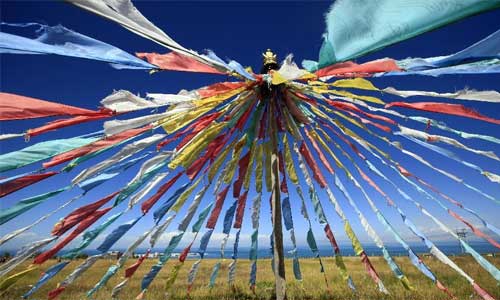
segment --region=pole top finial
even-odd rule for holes
[[[261,54],[263,55],[263,64],[266,65],[273,64],[277,64],[277,59],[276,54],[273,53],[271,49],[268,48],[265,53]]]

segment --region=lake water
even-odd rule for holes
[[[457,242],[456,244],[448,243],[450,244],[437,244],[438,248],[448,255],[458,255],[464,253]],[[499,253],[498,249],[487,243],[470,243],[471,246],[478,252],[482,254],[493,253]],[[399,245],[385,245],[392,256],[407,256],[407,251]],[[379,256],[383,254],[380,249],[374,245],[362,245],[369,256]],[[321,257],[322,256],[333,256],[333,252],[331,247],[326,245],[318,246]],[[205,258],[216,258],[220,257],[220,248],[208,248],[206,254]],[[312,257],[312,251],[307,247],[298,247],[297,252],[299,257]],[[259,247],[258,254],[259,258],[271,258],[271,249],[269,248]],[[354,252],[351,246],[345,245],[340,245],[342,256],[354,256]],[[423,245],[411,245],[412,250],[419,254],[425,254],[429,253],[428,249]],[[249,247],[240,247],[238,250],[238,254],[239,258],[249,258]],[[233,249],[232,245],[227,245],[224,253],[226,258],[230,258],[233,253]],[[95,250],[85,250],[84,253],[91,255],[98,254],[99,252]],[[290,248],[285,247],[285,257],[291,257]],[[140,254],[146,252],[146,249],[138,248],[136,253]],[[153,252],[158,252],[160,253],[165,249],[155,248]],[[174,251],[178,253],[182,251],[182,248],[179,248]],[[123,252],[127,249],[111,249],[116,250]],[[60,254],[64,254],[65,251],[61,251]],[[197,250],[195,247],[193,252]]]

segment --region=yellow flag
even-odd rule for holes
[[[344,229],[347,235],[351,241],[356,255],[360,255],[364,250],[362,246],[352,229],[348,221],[346,219],[344,222]]]
[[[284,155],[284,159],[286,164],[286,168],[289,178],[294,184],[298,184],[298,177],[293,163],[292,154],[288,143],[288,139],[286,134],[284,134],[283,137]]]
[[[334,82],[330,85],[337,87],[350,88],[354,88],[367,90],[371,90],[378,91],[379,89],[374,86],[371,82],[365,79],[361,78],[354,78],[352,79],[341,79]]]
[[[229,152],[233,149],[236,143],[236,140],[232,140],[234,141],[229,145],[221,152],[212,165],[208,173],[208,177],[210,182],[212,181],[220,167],[224,161]]]
[[[0,284],[0,294],[1,294],[16,282],[23,277],[32,271],[38,269],[38,266],[29,266],[28,269],[12,275],[4,279]]]
[[[250,149],[250,157],[248,167],[245,174],[243,186],[244,186],[245,190],[248,190],[250,186],[250,181],[253,167],[256,154],[256,142],[254,141],[251,146]]]
[[[315,106],[316,105],[310,105],[310,107],[313,113],[324,119],[328,119],[329,117]]]
[[[174,169],[181,164],[184,168],[190,166],[191,164],[207,146],[220,132],[227,124],[227,122],[223,122],[219,123],[215,122],[208,127],[200,132],[186,145],[175,156],[168,165],[169,168]]]
[[[375,97],[358,95],[351,93],[347,91],[341,90],[329,90],[329,92],[333,94],[338,96],[342,96],[346,97],[374,103],[378,104],[385,105],[385,102]]]
[[[258,144],[256,150],[256,158],[257,156],[256,165],[256,173],[255,177],[256,189],[257,192],[260,193],[262,192],[262,183],[263,163],[263,144]]]
[[[271,160],[272,150],[271,142],[269,141],[265,143],[264,144],[264,149],[266,158],[265,165],[265,180],[267,192],[271,192],[272,188],[271,168],[271,164],[272,164]]]
[[[244,146],[246,143],[247,134],[244,134],[236,144],[233,150],[232,157],[228,164],[227,170],[226,173],[224,177],[224,182],[227,184],[231,182],[236,170],[236,167],[240,156]]]
[[[159,122],[164,129],[168,133],[172,133],[182,128],[194,120],[198,118],[215,107],[215,105],[208,105],[202,107],[191,110],[185,113],[177,114],[172,117],[167,118]]]
[[[200,106],[198,107],[209,105],[217,105],[226,100],[246,90],[247,87],[243,86],[245,87],[238,88],[222,94],[220,94],[202,99],[193,101],[194,106]]]
[[[171,289],[177,278],[180,270],[184,263],[185,262],[178,262],[172,269],[171,273],[167,279],[166,282],[165,288],[168,292]]]
[[[271,75],[272,76],[271,81],[273,85],[278,85],[283,83],[289,81],[289,80],[283,77],[278,71],[273,71]]]
[[[171,210],[176,212],[178,213],[180,209],[186,201],[193,191],[197,186],[203,177],[200,177],[195,183],[189,186],[179,197],[175,203],[172,207]]]

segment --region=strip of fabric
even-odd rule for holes
[[[136,53],[137,57],[142,59],[146,59],[149,63],[159,67],[160,69],[164,70],[168,70],[190,72],[210,73],[215,74],[225,74],[225,73],[188,56],[175,52],[171,52],[166,54],[150,53]]]
[[[201,211],[196,221],[192,227],[192,232],[194,233],[194,237],[187,247],[182,251],[179,257],[178,262],[173,268],[169,276],[166,281],[165,288],[168,293],[170,291],[178,276],[179,272],[185,261],[193,244],[195,241],[203,224],[208,216],[212,208],[214,203],[212,202]]]
[[[468,275],[461,269],[452,261],[438,248],[420,231],[416,227],[408,218],[400,208],[392,201],[389,201],[390,205],[396,208],[401,216],[404,222],[413,233],[422,239],[433,255],[437,258],[444,263],[448,265],[456,271],[473,285],[477,285],[472,278]],[[437,287],[445,292],[450,295],[450,292],[440,283],[435,279],[435,275],[431,273],[428,275],[432,275],[431,279],[435,282]],[[368,181],[372,186],[375,183],[369,179],[367,175],[362,172],[361,169],[351,160],[355,166],[358,171],[363,179]],[[482,299],[490,299],[491,296],[480,287],[476,289],[482,291],[481,294],[485,297]],[[380,213],[380,220],[385,224],[389,224],[385,219]],[[365,191],[361,188],[362,191],[367,201],[369,198]],[[371,198],[369,201],[371,208],[376,208],[375,203],[371,204]],[[358,181],[354,181],[356,186],[362,187],[356,182]],[[381,160],[383,159],[378,156],[375,156]],[[374,154],[371,150],[370,153]],[[398,234],[395,231],[394,234]]]
[[[13,24],[1,22],[1,26],[20,27],[39,27],[36,31],[38,38],[32,39],[4,32],[1,32],[0,53],[25,54],[51,54],[82,58],[107,62],[117,69],[158,69],[155,65],[150,64],[116,47],[89,37],[66,28],[62,25],[50,26],[34,23],[25,23]]]
[[[135,154],[143,150],[148,147],[157,142],[166,136],[163,134],[154,134],[154,135],[138,140],[126,145],[118,152],[109,158],[98,163],[82,171],[76,176],[72,180],[72,184],[77,184],[82,181],[109,168],[110,167],[129,158]]]
[[[47,219],[54,214],[58,212],[74,202],[75,201],[81,198],[82,195],[77,195],[65,203],[59,206],[54,210],[41,217],[34,222],[22,228],[13,231],[7,234],[0,238],[0,246],[12,239],[29,230],[40,223]]]
[[[72,106],[47,101],[8,93],[0,93],[0,108],[1,114],[0,121],[15,120],[38,118],[54,116],[91,116],[99,112],[94,111]]]
[[[70,189],[69,185],[68,187],[63,188],[45,193],[35,196],[27,198],[17,202],[15,205],[7,209],[0,211],[0,226],[12,219],[26,212],[34,207],[55,196],[61,193]]]
[[[111,297],[116,298],[126,285],[130,279],[143,262],[148,256],[154,247],[160,236],[164,233],[166,229],[170,224],[176,215],[175,214],[169,216],[161,225],[155,226],[149,231],[151,236],[149,242],[150,246],[147,250],[145,254],[137,259],[135,263],[134,263],[125,270],[125,279],[119,283],[112,289],[112,293]],[[127,249],[133,251],[132,248],[133,244]],[[119,264],[121,261],[119,259]]]
[[[460,1],[456,0],[445,2],[430,0],[419,1],[407,0],[403,3],[393,0],[387,0],[368,4],[363,1],[342,1],[334,3],[327,15],[327,28],[324,38],[324,42],[321,48],[318,64],[320,68],[330,64],[355,58],[418,35],[472,15],[499,7],[498,1],[486,2],[475,0]],[[373,21],[369,22],[361,16],[372,16]],[[345,16],[352,16],[346,21]]]
[[[471,109],[459,104],[455,104],[434,102],[416,102],[412,103],[404,102],[392,102],[385,105],[385,108],[400,107],[418,110],[431,112],[452,115],[475,119],[495,124],[500,124],[500,120],[499,120],[485,116]]]
[[[137,298],[141,299],[144,297],[148,287],[165,264],[170,258],[173,252],[181,240],[185,232],[186,232],[187,226],[191,221],[194,216],[194,212],[185,215],[183,219],[180,223],[177,229],[177,233],[171,238],[168,245],[163,252],[163,254],[158,261],[142,279],[141,288],[141,292]],[[206,186],[196,195],[194,203],[195,207],[191,206],[188,210],[195,211],[201,200],[208,186]],[[179,213],[175,209],[174,212]]]
[[[36,241],[22,247],[16,252],[15,256],[5,263],[0,266],[0,276],[3,277],[17,266],[29,258],[36,253],[42,250],[46,246],[58,238],[56,236]],[[0,285],[5,288],[0,288],[1,293],[9,287],[4,285],[9,281],[7,277]],[[18,274],[10,276],[14,279]],[[32,268],[30,266],[28,269]]]
[[[58,172],[51,171],[43,173],[35,174],[31,174],[16,178],[12,180],[5,182],[0,183],[0,197],[3,197],[16,191],[36,183],[52,176],[58,174]]]
[[[159,44],[172,50],[197,60],[205,64],[209,65],[222,71],[227,71],[227,68],[221,63],[206,56],[201,55],[192,50],[188,50],[173,40],[160,29],[153,24],[136,9],[130,0],[120,1],[119,3],[109,0],[102,1],[92,0],[87,1],[77,0],[71,0],[70,2],[79,7],[101,16],[117,23],[132,32]]]
[[[306,183],[309,188],[309,197],[313,205],[316,214],[318,218],[319,223],[324,226],[324,230],[326,236],[330,242],[334,250],[335,258],[335,262],[340,272],[343,279],[348,285],[352,290],[356,290],[353,282],[351,277],[348,273],[342,257],[340,249],[334,237],[333,233],[327,220],[320,202],[311,179],[308,171],[302,158],[298,145],[295,142],[292,147],[297,155],[299,166],[305,179]]]
[[[75,137],[74,138],[53,140],[41,142],[24,148],[23,149],[3,154],[0,155],[0,172],[16,169],[66,152],[88,145],[98,140],[97,138],[91,137],[87,138]]]

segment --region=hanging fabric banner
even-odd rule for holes
[[[94,213],[83,220],[80,223],[66,238],[50,249],[36,256],[33,263],[36,264],[41,264],[49,259],[53,256],[60,250],[73,240],[82,232],[92,225],[94,223],[101,217],[112,209],[112,207],[107,208],[95,211]]]
[[[86,138],[76,137],[74,138],[46,141],[32,145],[20,150],[7,153],[0,155],[0,172],[2,172],[18,168],[52,157],[59,154],[79,148],[92,143],[98,140],[97,138]]]
[[[138,58],[145,59],[150,63],[158,67],[163,70],[168,70],[190,72],[210,73],[215,74],[225,74],[225,73],[206,64],[202,63],[197,60],[179,53],[171,52],[166,54],[148,53],[136,53]]]
[[[51,172],[42,173],[22,176],[6,182],[2,182],[0,185],[0,197],[3,197],[7,195],[23,188],[29,186],[54,175],[58,174],[58,172],[51,171]]]
[[[13,231],[7,234],[0,238],[0,246],[30,229],[47,219],[54,214],[63,209],[75,201],[81,198],[82,195],[77,195],[65,203],[60,206],[59,206],[54,210],[45,215],[44,215],[37,220],[22,228]]]
[[[165,231],[172,221],[176,215],[170,215],[162,225],[156,226],[151,230],[150,246],[147,250],[145,254],[143,255],[134,263],[125,270],[125,279],[114,287],[112,291],[112,297],[115,298],[121,291],[124,288],[128,281],[133,275],[146,258],[148,258],[149,254],[155,246],[158,239]],[[129,247],[126,252],[132,253],[135,245],[139,246],[139,244],[135,243]],[[125,262],[120,259],[118,265],[122,266]]]
[[[157,192],[141,204],[141,210],[143,214],[146,214],[159,199],[163,196],[178,179],[182,174],[182,172],[180,172],[159,188]]]
[[[326,16],[327,27],[320,53],[318,63],[320,68],[330,64],[355,58],[418,35],[472,15],[499,7],[500,3],[496,1],[486,2],[478,0],[468,0],[464,1],[454,0],[443,3],[437,0],[428,0],[420,1],[408,0],[403,4],[395,0],[385,0],[381,2],[373,2],[368,4],[360,0],[335,2]],[[369,22],[362,17],[369,15],[376,21]],[[345,16],[355,16],[346,21]]]
[[[33,242],[20,248],[16,253],[15,256],[0,266],[0,277],[2,277],[12,270],[17,266],[29,258],[36,253],[40,251],[47,245],[54,241],[58,237],[51,237],[49,238]],[[0,293],[2,290],[0,288]]]
[[[150,136],[126,145],[118,152],[111,157],[105,160],[100,162],[93,166],[84,170],[72,179],[72,184],[77,184],[82,181],[94,175],[99,173],[116,164],[130,157],[151,145],[157,142],[166,136],[162,134],[155,134]]]
[[[393,87],[390,87],[380,90],[386,93],[396,95],[404,98],[416,96],[433,97],[454,99],[461,100],[467,100],[500,103],[500,93],[496,91],[491,90],[487,91],[480,91],[470,90],[466,89],[451,93],[440,93],[429,91],[425,91],[397,90]]]
[[[69,151],[64,153],[59,154],[51,159],[50,161],[43,164],[44,168],[48,168],[62,163],[73,159],[81,157],[85,155],[93,154],[99,151],[103,150],[108,149],[119,143],[134,137],[143,133],[151,129],[150,125],[137,129],[132,129],[119,134],[108,137],[105,139],[100,139],[90,144]]]
[[[67,115],[74,116],[83,115],[92,116],[93,114],[100,113],[94,111],[67,105],[42,100],[8,93],[0,93],[0,110],[1,114],[0,121],[15,120],[37,118]]]
[[[96,261],[102,257],[102,254],[98,254],[89,257],[81,264],[69,275],[60,283],[56,289],[52,290],[48,293],[48,299],[51,300],[55,298],[61,293],[65,290],[65,288],[69,285],[93,265]]]
[[[108,195],[97,201],[81,207],[73,211],[65,217],[59,220],[54,226],[51,232],[51,234],[56,236],[60,236],[89,216],[96,212],[100,208],[116,196],[120,192],[115,192]]]
[[[188,50],[176,42],[148,20],[135,7],[130,0],[120,1],[119,3],[109,0],[102,1],[94,0],[70,0],[70,2],[77,6],[115,22],[132,32],[170,49],[192,58],[223,71],[227,70],[225,66],[217,61],[213,60],[206,56],[201,55],[192,50]]]
[[[0,32],[1,39],[0,46],[0,53],[25,54],[51,54],[83,58],[107,62],[117,69],[157,69],[157,67],[133,56],[118,48],[76,32],[66,28],[61,25],[53,26],[49,26],[36,23],[29,23],[11,24],[2,22],[1,26],[24,27],[39,27],[36,31],[37,35],[37,39],[31,39],[7,33],[4,31]]]
[[[69,189],[71,187],[66,187],[61,189],[49,192],[32,197],[22,200],[18,202],[13,206],[7,209],[0,211],[0,226],[12,219],[24,213],[34,207],[42,203],[48,199],[53,197]]]
[[[41,286],[52,278],[67,265],[71,261],[64,261],[57,264],[50,267],[50,268],[43,272],[41,277],[29,291],[22,296],[25,299],[29,298],[34,292],[38,290]]]
[[[431,112],[451,115],[460,116],[468,118],[480,120],[491,123],[496,124],[500,124],[500,120],[499,120],[482,115],[472,109],[466,107],[462,105],[456,104],[433,102],[417,102],[413,103],[401,102],[392,102],[384,106],[386,108],[390,108],[395,106],[400,107],[413,109],[418,110]]]

